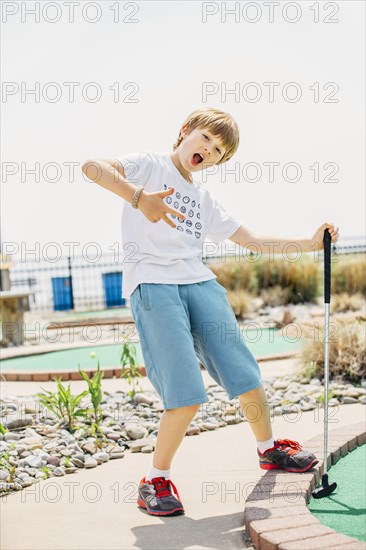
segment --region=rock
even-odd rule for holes
[[[8,479],[9,475],[9,471],[5,469],[1,469],[0,472],[0,480],[2,481],[6,481]]]
[[[20,457],[23,458],[27,458],[25,457],[30,456],[33,454],[29,451],[26,450],[20,453],[19,454]],[[36,456],[35,454],[34,456]]]
[[[134,401],[138,404],[146,404],[150,406],[152,406],[154,403],[154,399],[146,394],[138,393],[134,395]]]
[[[36,479],[32,477],[28,476],[24,478],[23,478],[21,483],[24,488],[28,487],[36,483]]]
[[[80,452],[79,452],[75,454],[72,459],[74,462],[74,458],[75,459],[82,461],[83,463],[85,462],[85,458],[86,458],[84,454]]]
[[[49,456],[51,457],[47,458],[46,459],[47,464],[49,464],[58,467],[60,464],[60,458],[56,456]]]
[[[22,445],[26,445],[26,447],[34,449],[38,448],[42,448],[42,438],[38,437],[26,437],[22,439],[21,442]]]
[[[43,462],[41,458],[37,456],[33,455],[31,455],[27,457],[23,460],[31,467],[34,468],[40,468],[43,466]]]
[[[114,441],[118,441],[120,439],[121,435],[119,433],[113,432],[107,432],[106,437],[111,440]]]
[[[229,425],[233,425],[238,423],[240,422],[240,418],[237,416],[226,416],[228,417],[224,417],[224,421]]]
[[[238,411],[236,407],[227,407],[224,412],[225,412],[226,415],[236,415],[237,411]]]
[[[2,481],[4,482],[0,482],[0,492],[5,492],[13,490],[18,490],[22,489],[22,484],[18,482],[8,482]]]
[[[53,472],[54,475],[57,476],[63,476],[65,475],[65,471],[64,467],[60,466],[61,467],[56,467]]]
[[[4,440],[7,441],[17,441],[21,439],[22,439],[22,435],[17,433],[7,432],[4,435]]]
[[[32,425],[33,421],[32,417],[28,417],[23,415],[24,414],[20,414],[16,416],[12,414],[11,420],[7,421],[8,422],[3,422],[4,426],[9,430],[10,430],[27,426]]]
[[[66,474],[70,474],[74,473],[79,469],[75,466],[76,467],[72,466],[68,466],[70,467],[65,467],[65,472]]]
[[[282,324],[282,325],[286,325],[290,324],[294,322],[296,318],[289,309],[285,309],[283,313]]]
[[[58,449],[59,445],[60,444],[56,441],[52,441],[50,442],[45,444],[43,447],[44,450],[49,451]]]
[[[30,467],[26,467],[24,468],[25,472],[26,472],[31,476],[35,476],[35,474],[36,474],[38,470],[35,468]]]
[[[87,469],[97,467],[98,463],[95,459],[91,457],[87,457],[85,461],[85,468]]]
[[[115,451],[117,452],[113,452],[110,454],[110,458],[111,460],[116,459],[123,458],[124,456],[124,452],[120,451],[119,452]]]
[[[129,426],[125,428],[125,430],[127,434],[130,439],[135,440],[141,439],[147,436],[148,435],[148,431],[144,428],[139,426]]]
[[[199,427],[200,426],[192,426],[191,428],[190,426],[186,432],[186,435],[190,436],[193,435],[199,435],[201,431]]]
[[[102,452],[97,452],[92,455],[92,459],[93,458],[100,464],[108,461],[109,459],[109,457],[108,453]]]
[[[211,422],[204,422],[200,424],[207,430],[213,430],[217,428],[218,426],[218,424],[215,424]]]
[[[310,384],[318,386],[321,386],[321,383],[319,379],[317,378],[313,378],[310,380]]]
[[[300,405],[301,409],[305,412],[306,411],[314,410],[316,408],[315,404],[311,403],[301,403]]]
[[[276,390],[283,389],[287,389],[288,385],[289,385],[289,381],[288,380],[278,379],[273,383],[273,388]]]
[[[358,401],[362,404],[366,404],[366,396],[362,396],[358,398]]]
[[[92,454],[98,451],[98,449],[95,443],[96,442],[90,441],[86,443],[81,445],[82,449],[87,452],[91,454]]]
[[[150,438],[144,438],[134,441],[130,442],[129,445],[130,450],[132,453],[141,451],[142,447],[148,446],[152,446],[155,447],[154,443],[153,442]]]
[[[330,407],[334,407],[339,405],[340,404],[339,400],[335,398],[331,398],[328,402],[328,404]]]
[[[154,451],[154,447],[152,446],[145,446],[141,448],[141,453],[152,453]]]
[[[84,468],[85,466],[84,461],[81,460],[77,458],[73,457],[71,461],[74,466],[78,468]]]
[[[353,397],[349,397],[345,396],[342,401],[342,404],[353,404],[358,402],[358,400],[357,399]]]
[[[73,455],[73,450],[69,449],[64,449],[60,451],[61,455],[66,457],[69,456]]]
[[[354,388],[349,388],[344,392],[344,396],[357,398],[362,395],[364,395],[364,393],[366,390],[364,390],[361,388],[356,388],[352,387]]]
[[[299,393],[286,393],[283,397],[293,403],[298,403],[301,401],[302,397]]]

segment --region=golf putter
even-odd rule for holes
[[[324,292],[325,314],[325,330],[324,353],[324,472],[322,476],[322,480],[321,485],[312,491],[312,496],[318,499],[326,497],[333,493],[337,486],[335,482],[329,484],[327,470],[327,455],[328,433],[328,394],[329,372],[329,314],[331,287],[331,237],[328,229],[325,229],[323,243],[324,241]]]

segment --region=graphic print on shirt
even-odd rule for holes
[[[198,239],[201,237],[202,231],[202,225],[200,219],[200,203],[198,203],[185,192],[183,194],[178,191],[176,191],[173,196],[164,197],[164,199],[169,206],[179,211],[187,217],[184,221],[173,214],[171,214],[172,218],[176,219],[180,225],[177,225],[176,230],[193,236]],[[164,190],[172,188],[164,184]]]

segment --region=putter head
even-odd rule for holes
[[[334,491],[337,487],[337,483],[335,482],[329,484],[328,480],[328,476],[327,474],[323,474],[322,479],[322,486],[318,487],[312,491],[312,495],[313,497],[318,499],[327,497],[334,492]]]

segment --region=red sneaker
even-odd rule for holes
[[[310,469],[318,463],[319,461],[313,453],[302,449],[301,445],[297,441],[293,441],[288,439],[279,439],[274,441],[274,446],[262,453],[257,449],[260,468],[265,470],[282,469],[291,472],[304,472]]]
[[[163,477],[156,477],[149,481],[146,481],[144,476],[140,482],[138,490],[138,496],[137,503],[139,507],[146,509],[149,514],[163,516],[184,514],[184,509],[179,494],[174,484],[170,479],[166,479]],[[177,499],[171,492],[172,487],[177,497]]]

